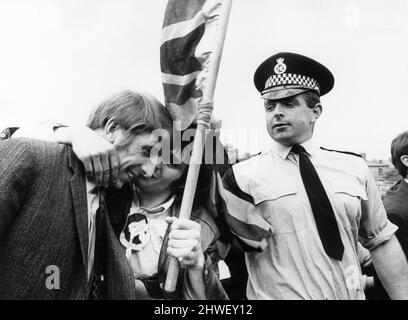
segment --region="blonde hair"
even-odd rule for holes
[[[104,128],[108,120],[114,120],[123,130],[127,131],[131,134],[138,134],[142,132],[151,132],[156,129],[162,128],[172,132],[172,120],[169,112],[155,97],[147,93],[125,90],[114,95],[104,101],[92,111],[88,119],[87,126],[94,130]]]

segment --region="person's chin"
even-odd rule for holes
[[[136,186],[140,188],[150,188],[155,186],[156,184],[157,186],[157,181],[156,179],[148,178],[140,178],[135,181]]]
[[[292,144],[293,137],[290,135],[283,132],[276,134],[271,138],[277,142],[283,145],[292,145],[293,143]]]

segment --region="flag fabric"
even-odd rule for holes
[[[267,247],[267,240],[272,234],[271,226],[262,216],[261,212],[254,202],[253,197],[239,186],[239,172],[243,170],[236,165],[227,167],[217,171],[217,191],[222,212],[219,216],[223,218],[223,222],[229,230],[239,241],[242,247],[246,251],[261,251]]]
[[[181,120],[181,130],[185,129],[197,118],[197,107],[200,100],[205,83],[217,30],[219,16],[221,9],[221,0],[169,0],[167,6],[163,24],[160,54],[162,78],[165,102],[174,120]],[[208,193],[205,206],[213,216],[220,230],[221,241],[232,242],[231,236],[235,236],[246,251],[259,251],[265,248],[267,244],[266,240],[271,233],[269,224],[263,219],[251,196],[242,191],[238,186],[234,175],[234,171],[228,159],[227,153],[219,140],[219,136],[208,137],[207,135],[204,157],[208,155],[208,151],[212,148],[212,162],[213,166],[211,187]],[[210,159],[206,158],[204,162],[208,165]],[[209,140],[213,144],[206,144]]]
[[[242,247],[245,251],[260,251],[266,248],[267,244],[267,240],[272,234],[271,227],[267,221],[265,221],[259,209],[256,205],[253,198],[245,188],[240,187],[251,173],[253,168],[250,159],[243,161],[238,164],[232,164],[224,147],[219,139],[219,134],[213,134],[208,137],[206,145],[207,151],[206,156],[209,154],[208,149],[212,146],[212,159],[205,159],[206,162],[211,161],[213,170],[212,173],[211,188],[208,193],[208,198],[205,206],[212,215],[220,231],[220,241],[231,244],[234,236]]]
[[[181,130],[185,129],[196,120],[198,103],[201,97],[211,59],[211,54],[215,41],[221,5],[221,0],[169,0],[167,6],[164,18],[160,51],[160,60],[165,103],[169,110],[174,120],[181,121]]]

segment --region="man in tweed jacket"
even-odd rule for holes
[[[83,166],[68,145],[25,139],[12,139],[0,142],[0,299],[88,299],[91,291],[89,272],[92,268],[89,252],[93,249],[89,244],[91,237],[89,232],[90,214],[88,192],[88,185]],[[95,131],[108,140],[117,148],[120,165],[119,177],[114,186],[119,188],[141,175],[147,176],[155,167],[145,150],[152,147],[154,143],[150,138],[150,132],[157,128],[171,129],[171,119],[167,111],[152,97],[126,91],[104,102],[92,116],[100,121],[101,127]],[[106,214],[101,228],[105,233],[107,259],[106,264],[106,299],[133,299],[137,298],[133,274]]]

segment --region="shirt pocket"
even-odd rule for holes
[[[343,222],[343,225],[349,225],[353,230],[358,230],[360,218],[361,218],[361,201],[367,201],[367,195],[363,186],[353,179],[344,177],[339,178],[334,179],[330,182],[333,192],[334,200],[332,204],[334,208],[338,214],[338,218]]]
[[[269,223],[271,227],[274,236],[290,233],[302,230],[305,228],[306,224],[305,213],[299,200],[298,190],[295,185],[280,183],[274,184],[270,183],[266,186],[256,188],[256,192],[253,192],[254,198],[254,204],[258,207],[263,219]]]

